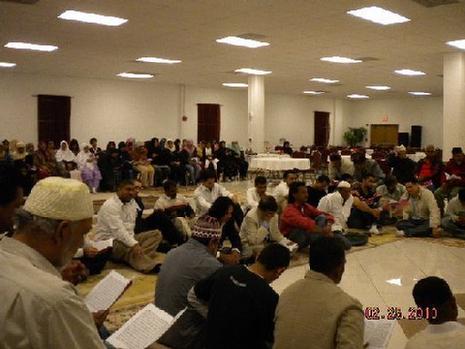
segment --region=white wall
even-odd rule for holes
[[[222,88],[185,87],[184,94],[181,86],[151,82],[139,82],[119,80],[85,79],[24,74],[2,73],[0,77],[0,138],[37,142],[37,94],[67,95],[72,97],[71,136],[81,141],[87,141],[92,136],[98,137],[101,146],[110,140],[120,141],[132,136],[141,141],[153,137],[190,138],[197,140],[197,103],[217,103],[221,105],[221,138],[229,142],[237,139],[243,147],[247,146],[247,91]],[[348,127],[359,127],[368,124],[383,123],[383,117],[388,116],[388,123],[400,124],[400,131],[410,131],[410,125],[423,125],[423,144],[442,145],[442,98],[399,99],[395,100],[350,101],[308,96],[269,94],[265,94],[265,140],[275,144],[282,138],[288,138],[296,148],[303,144],[312,144],[314,137],[314,111],[329,111],[331,125],[330,144],[337,145],[343,144],[342,135]],[[188,121],[180,121],[184,110]]]
[[[277,144],[280,138],[287,138],[296,148],[305,145],[313,144],[314,138],[314,111],[330,112],[330,119],[331,133],[335,130],[337,135],[340,121],[336,116],[336,126],[334,122],[334,114],[337,113],[337,103],[332,99],[318,97],[283,95],[266,95],[265,100],[265,132],[266,140],[273,144]],[[340,143],[335,137],[330,133],[330,143]]]
[[[354,101],[346,102],[344,109],[344,131],[349,127],[359,127],[363,126],[369,128],[365,125],[376,124],[399,124],[399,132],[411,132],[411,125],[422,125],[422,146],[433,144],[441,148],[443,144],[443,97],[392,99],[361,101]]]

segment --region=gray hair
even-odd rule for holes
[[[21,208],[16,211],[15,221],[17,230],[23,233],[32,233],[36,234],[40,233],[48,235],[53,235],[56,231],[58,226],[61,221],[56,219],[46,218],[34,215]]]

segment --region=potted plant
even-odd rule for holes
[[[343,136],[345,140],[350,147],[354,147],[363,142],[367,134],[367,129],[364,127],[356,128],[352,128],[350,127],[348,131],[345,132]]]

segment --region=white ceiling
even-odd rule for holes
[[[449,40],[465,39],[465,3],[428,8],[410,0],[160,0],[92,0],[88,1],[42,0],[34,5],[24,5],[0,1],[0,60],[17,62],[15,72],[112,79],[121,79],[114,75],[124,71],[148,72],[157,74],[153,82],[180,83],[191,85],[220,87],[222,82],[246,82],[246,76],[230,73],[235,69],[243,67],[261,68],[274,71],[266,79],[267,92],[300,94],[304,89],[323,89],[331,92],[329,96],[341,97],[351,93],[364,93],[377,98],[406,96],[407,91],[427,91],[437,95],[442,95],[442,58],[445,53],[460,51],[445,44]],[[347,15],[347,10],[376,5],[398,13],[411,19],[409,23],[387,26],[382,26]],[[72,9],[127,18],[128,22],[120,27],[107,27],[60,20],[56,17],[66,9]],[[244,48],[215,43],[216,39],[230,35],[240,35],[246,33],[263,34],[271,46],[257,49]],[[13,50],[2,47],[9,41],[20,41],[58,45],[60,49],[52,53],[41,53]],[[374,57],[380,60],[353,65],[344,65],[321,62],[320,57],[334,55],[353,57]],[[172,65],[137,63],[133,61],[140,56],[151,56],[181,59],[183,63]],[[425,77],[404,77],[393,74],[394,69],[409,68],[427,72]],[[307,81],[312,77],[323,77],[341,80],[341,86],[330,86]],[[364,85],[390,85],[394,90],[387,92],[367,90]]]

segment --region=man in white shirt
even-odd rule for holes
[[[318,210],[329,213],[334,217],[335,221],[331,228],[333,232],[337,231],[341,232],[347,229],[347,221],[351,213],[351,211],[354,200],[353,196],[351,194],[351,184],[345,181],[342,181],[338,183],[336,191],[325,196],[321,199],[318,206]]]
[[[143,232],[135,235],[134,230],[136,221],[138,206],[134,200],[135,194],[135,188],[134,181],[130,180],[125,180],[118,185],[117,192],[103,204],[98,213],[95,238],[97,241],[113,239],[113,258],[127,263],[136,270],[146,273],[158,270],[164,258],[164,255],[156,251],[158,246],[162,240],[162,234],[157,230]]]
[[[106,348],[100,338],[93,318],[85,304],[72,284],[63,280],[58,270],[69,262],[83,242],[84,235],[92,228],[93,205],[87,185],[75,180],[55,177],[50,177],[37,183],[28,198],[23,209],[18,212],[18,226],[12,238],[4,237],[0,242],[0,293],[2,297],[0,304],[0,322],[2,326],[0,333],[0,347],[21,349],[32,348],[45,349],[54,348],[85,349]]]
[[[275,188],[273,194],[277,202],[278,206],[278,213],[281,213],[287,204],[289,193],[289,188],[290,184],[291,184],[297,180],[297,173],[293,170],[289,170],[284,172],[283,179]]]
[[[465,239],[465,190],[463,187],[458,193],[458,195],[449,201],[446,209],[445,216],[442,220],[441,224],[444,230],[453,234],[457,238]]]
[[[425,329],[412,337],[408,342],[405,349],[461,349],[465,348],[465,327],[457,321],[458,311],[456,300],[447,282],[439,277],[431,276],[418,281],[413,290],[412,294],[419,309],[421,309],[424,318],[428,320],[429,324]]]
[[[196,204],[196,213],[199,217],[207,213],[213,203],[218,197],[225,196],[231,198],[237,204],[237,197],[231,193],[222,186],[216,183],[216,172],[208,169],[202,172],[201,179],[201,183],[194,192],[194,197]]]
[[[332,154],[329,156],[330,162],[328,168],[328,175],[331,180],[341,180],[342,175],[346,174],[353,175],[354,173],[354,166],[350,158],[343,158],[338,154]]]
[[[257,176],[254,181],[254,187],[248,189],[246,194],[247,202],[246,209],[249,210],[257,207],[261,199],[268,195],[267,190],[267,180],[265,177],[261,176]]]
[[[177,193],[177,182],[170,180],[166,180],[163,184],[164,192],[155,203],[154,210],[166,215],[172,222],[178,231],[181,232],[185,241],[190,236],[191,232],[188,219],[193,218],[195,214],[186,197]]]
[[[244,258],[256,257],[265,246],[270,243],[278,243],[288,248],[292,252],[297,249],[297,245],[283,236],[279,230],[278,217],[276,214],[278,207],[275,199],[271,196],[265,196],[260,201],[257,207],[250,210],[245,217],[240,230],[240,235],[243,247],[243,251],[242,254]]]

